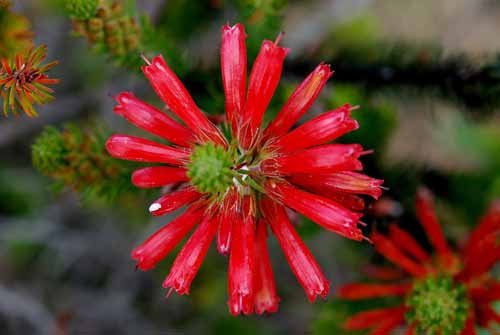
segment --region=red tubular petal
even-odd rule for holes
[[[369,265],[363,268],[362,267],[362,272],[366,274],[369,278],[380,280],[399,280],[405,278],[405,273],[402,272],[402,270],[390,267],[386,267],[371,265]]]
[[[416,324],[413,324],[409,326],[405,334],[406,335],[415,335],[416,329]]]
[[[482,305],[486,305],[494,301],[500,300],[500,282],[492,280],[491,282],[484,283],[484,282],[479,285],[481,286],[472,287],[468,287],[468,293],[471,300],[473,300],[473,304],[477,306]]]
[[[242,116],[243,108],[245,103],[247,72],[247,60],[245,39],[246,35],[243,26],[239,23],[233,26],[224,25],[222,29],[221,64],[223,85],[226,99],[225,104],[227,119],[234,133],[236,133],[239,120]]]
[[[275,281],[269,256],[267,245],[267,223],[261,219],[257,224],[256,243],[256,268],[254,280],[255,286],[255,299],[254,303],[255,307],[255,312],[258,314],[269,313],[273,313],[277,312],[278,308],[279,299],[277,295]]]
[[[169,274],[163,283],[163,287],[166,288],[170,287],[175,289],[178,294],[189,294],[189,288],[199,269],[205,257],[211,242],[215,234],[217,227],[217,220],[211,218],[205,217],[198,227],[183,247],[177,256],[171,269]]]
[[[320,195],[325,197],[350,210],[355,211],[363,211],[365,208],[365,203],[364,199],[355,195],[345,193],[341,192],[335,192],[327,191],[324,189],[319,190],[318,188],[315,192],[313,189],[313,192]]]
[[[120,115],[136,126],[176,144],[182,146],[190,146],[195,140],[192,131],[180,124],[154,107],[136,98],[132,93],[125,92],[120,94],[115,98],[119,104],[114,108],[114,112]]]
[[[272,142],[272,146],[278,147],[280,152],[287,153],[329,142],[351,131],[359,128],[357,121],[350,118],[350,106],[347,105],[329,112],[324,113],[290,132],[277,140]]]
[[[418,243],[411,235],[394,224],[389,225],[389,234],[390,238],[397,246],[420,262],[424,263],[430,260],[430,256]]]
[[[477,333],[475,329],[475,324],[474,319],[473,317],[469,317],[466,321],[464,330],[462,331],[460,335],[476,335]]]
[[[369,333],[367,334],[370,335],[390,335],[394,329],[396,329],[399,325],[403,323],[404,319],[404,311],[399,311],[396,315],[396,313],[385,319]]]
[[[481,244],[487,241],[492,240],[496,240],[500,232],[500,200],[492,204],[480,222],[471,234],[469,239],[462,253],[466,256],[477,251],[481,249]]]
[[[178,217],[160,229],[139,246],[134,249],[132,253],[132,258],[138,262],[137,267],[142,270],[147,270],[151,269],[173,249],[200,220],[204,213],[204,209],[192,206]]]
[[[262,211],[265,219],[270,225],[284,253],[291,268],[299,282],[304,289],[309,301],[313,303],[318,295],[324,298],[328,297],[330,285],[313,256],[293,227],[283,207],[277,204],[266,196],[261,202]]]
[[[479,287],[469,287],[467,291],[470,298],[472,300],[480,302],[489,300],[487,298],[489,294],[490,288],[486,286],[481,286]],[[499,287],[496,289],[500,289],[500,285]]]
[[[124,135],[113,135],[106,141],[106,148],[109,154],[113,157],[128,160],[146,162],[166,163],[174,165],[182,165],[188,161],[190,154],[189,150],[170,147],[165,145],[160,144],[144,139],[136,137]]]
[[[247,315],[252,313],[254,308],[254,282],[255,260],[255,204],[250,196],[246,196],[243,200],[242,209],[243,215],[238,217],[233,223],[232,236],[232,244],[229,263],[228,283],[229,293],[229,310],[232,315],[238,315],[242,313]]]
[[[223,255],[228,255],[230,248],[233,222],[237,221],[237,216],[242,214],[239,211],[241,207],[241,200],[238,191],[233,187],[225,197],[219,210],[219,226],[217,238],[217,248],[219,253]]]
[[[398,307],[373,309],[366,311],[361,312],[356,314],[346,321],[344,328],[348,330],[362,330],[377,326],[386,321],[390,319],[392,320],[404,318],[404,313],[406,309],[403,305]],[[389,332],[385,333],[389,335]]]
[[[192,131],[196,133],[201,141],[210,140],[221,145],[225,145],[225,141],[219,131],[198,108],[190,95],[182,83],[172,70],[168,66],[162,56],[155,56],[150,64],[142,67],[143,72],[150,82],[156,92],[165,103]]]
[[[458,274],[457,279],[464,281],[468,281],[485,273],[489,271],[494,265],[500,261],[500,245],[491,245],[489,246],[483,245],[483,248],[479,254],[474,257],[470,257],[466,258],[464,266],[461,272]]]
[[[380,186],[383,182],[383,180],[375,179],[360,173],[345,171],[341,172],[326,174],[297,174],[289,177],[289,180],[293,183],[308,188],[336,191],[340,191],[348,193],[361,194],[369,195],[376,199],[378,199],[382,193]]]
[[[380,234],[374,233],[371,237],[374,244],[375,249],[379,252],[389,260],[403,269],[409,273],[417,277],[425,276],[427,274],[427,270],[421,265],[417,263],[404,254],[391,240]]]
[[[7,59],[6,58],[2,58],[0,61],[4,70],[9,76],[12,75],[13,72],[11,68]]]
[[[262,44],[260,51],[255,61],[250,74],[248,92],[245,104],[243,118],[238,136],[241,144],[244,148],[248,148],[255,143],[255,138],[262,123],[263,116],[269,104],[277,86],[281,76],[282,68],[285,57],[289,50],[278,46],[276,43],[266,40]]]
[[[149,208],[150,213],[154,216],[159,216],[176,210],[198,199],[202,196],[194,187],[189,186],[180,190],[170,193],[163,196],[152,203]]]
[[[328,188],[322,186],[320,181],[320,183],[316,184],[311,183],[303,186],[307,190],[327,198],[348,209],[355,211],[363,211],[365,207],[365,203],[364,199],[355,195],[342,192],[337,189]],[[293,175],[292,177],[288,180],[293,181]],[[317,176],[315,175],[309,175],[312,176]]]
[[[337,295],[341,298],[351,300],[356,300],[374,298],[390,296],[404,296],[411,288],[411,284],[376,284],[357,283],[353,284],[348,284],[343,286],[338,289]]]
[[[464,266],[461,272],[458,276],[458,279],[466,281],[486,272],[500,260],[500,247],[497,242],[500,232],[500,201],[492,204],[486,214],[481,220],[478,226],[472,233],[467,243],[462,251],[462,255]]]
[[[189,180],[189,179],[184,168],[177,168],[162,166],[155,166],[153,167],[148,167],[136,170],[132,175],[132,183],[136,186],[142,188],[151,188],[160,187],[171,184],[176,183],[183,182]]]
[[[280,156],[276,156],[262,161],[260,165],[261,171],[265,174],[273,176],[279,176],[297,174],[306,174],[310,173],[315,174],[337,172],[345,170],[362,170],[362,165],[358,158],[364,153],[360,144],[330,144],[307,149],[293,153]]]
[[[422,188],[417,191],[416,200],[416,209],[417,215],[431,243],[436,250],[440,258],[445,265],[450,265],[453,263],[453,259],[451,251],[443,233],[435,212],[432,195],[429,190]]]
[[[274,120],[270,123],[265,132],[266,138],[278,137],[287,133],[290,128],[304,115],[314,102],[324,86],[333,73],[330,70],[330,65],[320,64],[314,70],[295,90],[290,97],[285,105]]]
[[[351,239],[359,241],[363,239],[362,233],[357,224],[362,214],[350,211],[330,200],[301,190],[285,182],[273,181],[269,181],[264,186],[269,196],[289,207],[301,213],[326,229],[334,232]]]

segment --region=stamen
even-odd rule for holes
[[[358,153],[358,157],[361,156],[371,154],[375,151],[372,149],[368,150],[362,151]]]
[[[284,32],[280,32],[275,40],[274,44],[277,46],[281,40],[284,34]]]
[[[144,53],[141,52],[140,56],[149,67],[151,64],[150,60],[148,59],[147,58],[144,54]]]
[[[363,235],[362,238],[362,240],[365,240],[369,243],[373,245],[374,244],[372,240],[369,238]]]
[[[173,292],[174,288],[172,287],[171,287],[166,295],[166,298],[169,299]]]

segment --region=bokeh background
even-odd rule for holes
[[[23,115],[0,118],[0,335],[35,334],[135,334],[343,334],[340,325],[350,312],[361,307],[330,299],[310,305],[274,239],[270,239],[270,250],[281,300],[279,313],[269,316],[231,317],[227,309],[227,259],[216,254],[212,247],[187,297],[174,294],[166,301],[161,284],[174,258],[175,251],[152,272],[136,272],[129,251],[172,217],[151,218],[147,212],[148,202],[157,198],[157,191],[139,192],[127,183],[133,167],[113,160],[122,172],[114,177],[99,176],[88,180],[85,169],[65,179],[33,166],[31,146],[49,124],[53,131],[91,139],[93,153],[105,155],[100,145],[108,133],[140,133],[113,113],[113,95],[125,90],[154,103],[160,103],[139,71],[138,53],[143,50],[148,55],[162,52],[206,113],[217,114],[224,111],[218,52],[222,24],[244,22],[248,35],[249,65],[253,60],[263,39],[274,39],[281,30],[285,32],[282,44],[292,49],[286,61],[280,85],[267,116],[272,118],[297,84],[322,60],[331,64],[335,74],[306,118],[345,103],[362,106],[352,114],[361,123],[361,129],[342,138],[342,142],[358,142],[376,152],[363,160],[368,175],[384,179],[388,189],[382,199],[370,205],[363,221],[372,229],[381,229],[395,220],[426,243],[415,219],[413,204],[415,190],[422,184],[436,193],[438,213],[449,240],[460,244],[491,200],[500,197],[500,0],[309,0],[174,0],[124,1],[124,7],[149,27],[144,49],[119,58],[72,32],[74,28],[61,0],[14,0],[12,10],[30,20],[35,42],[48,45],[48,59],[60,61],[50,74],[60,80],[54,102],[38,108],[39,118],[30,119]],[[360,277],[360,269],[371,261],[381,261],[368,244],[349,241],[322,230],[306,220],[296,218],[298,229],[334,287]]]

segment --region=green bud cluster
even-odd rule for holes
[[[191,155],[191,161],[188,165],[188,175],[192,183],[200,193],[220,194],[224,193],[232,184],[234,175],[233,166],[235,159],[234,151],[228,150],[211,142],[203,145],[196,146]]]
[[[261,10],[269,14],[275,14],[284,10],[288,4],[288,0],[244,0],[247,4],[252,6],[253,8]]]
[[[91,16],[85,17],[81,17],[73,16],[73,30],[76,35],[86,37],[90,43],[95,47],[97,51],[111,54],[119,61],[127,63],[129,57],[133,57],[138,59],[138,54],[140,50],[141,30],[135,18],[126,14],[122,5],[118,2],[114,2],[110,4],[106,1],[102,0],[98,2],[95,12]]]
[[[406,305],[410,310],[405,314],[408,322],[417,324],[417,330],[423,333],[428,334],[454,335],[458,334],[464,329],[469,307],[470,306],[467,295],[465,286],[460,283],[455,283],[452,278],[442,276],[440,277],[429,277],[415,284],[412,291],[406,301]]]
[[[66,12],[73,18],[79,20],[86,20],[96,15],[98,8],[99,4],[99,0],[66,0],[65,7]]]
[[[65,188],[74,190],[85,196],[95,195],[102,198],[114,199],[123,193],[135,190],[130,184],[130,170],[120,162],[109,156],[105,150],[105,142],[107,135],[104,131],[88,131],[75,124],[67,124],[62,131],[49,125],[36,140],[32,146],[32,158],[33,164],[41,173],[54,179],[58,190]]]

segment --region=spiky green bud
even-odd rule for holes
[[[62,133],[58,131],[55,127],[48,126],[41,135],[37,138],[32,147],[32,156],[33,164],[39,171],[43,171],[48,174],[54,173],[64,168],[67,163],[64,158],[68,153]]]
[[[226,189],[232,185],[234,174],[232,168],[234,161],[234,154],[221,146],[218,146],[212,143],[196,146],[191,155],[191,161],[188,167],[188,174],[192,183],[200,193],[204,193],[219,194],[224,193]]]
[[[99,0],[66,0],[65,7],[66,12],[73,18],[80,20],[86,20],[96,15],[98,8],[99,4]]]
[[[408,322],[417,324],[417,328],[420,332],[431,335],[433,334],[450,335],[459,334],[464,328],[470,304],[468,300],[465,286],[460,283],[455,283],[451,277],[428,277],[415,285],[412,291],[406,301],[406,305],[410,310],[405,314]]]
[[[261,10],[269,14],[275,14],[284,10],[284,9],[288,4],[288,0],[244,0],[245,3],[253,7],[253,8]]]
[[[129,66],[134,69],[138,69],[143,62],[139,55],[139,51],[142,47],[141,43],[142,39],[142,33],[140,25],[138,24],[134,15],[130,10],[126,10],[120,2],[102,1],[97,1],[96,8],[91,10],[92,15],[88,16],[79,16],[72,14],[73,22],[73,32],[78,36],[86,37],[96,52],[109,53],[118,64]],[[80,1],[73,0],[75,3]]]
[[[45,128],[41,135],[36,139],[32,147],[32,156],[33,164],[41,173],[54,179],[58,189],[65,188],[74,190],[85,196],[96,195],[101,198],[110,199],[116,199],[120,194],[137,191],[130,183],[131,168],[108,155],[105,149],[105,141],[107,134],[101,130],[96,130],[91,128],[83,129],[79,126],[72,124],[67,124],[62,131],[50,126]]]

